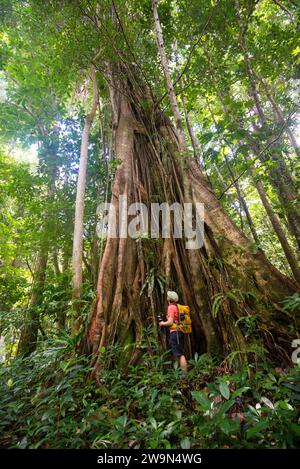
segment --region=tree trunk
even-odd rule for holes
[[[189,177],[189,172],[191,168],[192,162],[188,154],[188,150],[184,132],[183,124],[176,96],[170,74],[168,61],[165,50],[163,35],[157,8],[157,0],[152,0],[152,6],[156,32],[156,40],[165,79],[165,83],[172,111],[175,121],[175,125],[177,132],[178,146],[183,185],[183,198],[182,202],[191,204],[196,202],[192,192],[192,185]],[[200,264],[193,250],[188,249],[187,256],[189,257],[191,280],[195,285],[194,291],[195,293],[195,298],[199,308],[205,308],[202,297],[202,286],[196,281],[199,277],[201,269],[201,263],[204,263],[204,259],[200,259]],[[208,349],[210,351],[219,349],[220,343],[212,319],[210,315],[202,315],[202,326],[205,332]],[[196,167],[196,162],[194,159],[193,163]],[[189,230],[192,228],[189,225]]]
[[[242,355],[246,353],[248,343],[243,330],[236,322],[241,317],[257,315],[257,333],[267,349],[274,355],[276,361],[289,360],[290,337],[288,331],[289,319],[279,306],[279,302],[297,291],[296,285],[288,278],[275,269],[261,251],[253,250],[252,244],[238,229],[224,211],[199,167],[193,159],[180,157],[185,150],[184,141],[167,117],[157,108],[150,94],[130,65],[113,65],[110,71],[110,93],[115,114],[113,118],[116,159],[120,161],[116,171],[111,200],[112,207],[118,208],[124,194],[129,204],[142,201],[150,211],[150,202],[183,202],[190,199],[186,195],[187,186],[191,187],[193,204],[203,203],[205,211],[205,234],[203,247],[197,250],[186,250],[185,240],[176,238],[154,240],[148,236],[137,241],[126,236],[126,207],[122,204],[116,224],[117,238],[108,237],[100,264],[97,291],[97,297],[83,344],[86,352],[92,353],[95,372],[102,366],[103,347],[115,343],[124,344],[128,337],[133,337],[133,350],[130,360],[131,365],[137,362],[142,352],[143,327],[154,322],[147,314],[151,309],[148,297],[141,293],[147,274],[153,269],[159,274],[165,275],[167,286],[178,290],[181,302],[191,306],[193,325],[192,352],[199,351],[219,352],[220,348],[225,355],[237,350]],[[156,290],[154,305],[157,312],[162,310],[165,301]],[[216,295],[221,295],[222,301],[217,311],[215,305]]]
[[[189,113],[187,109],[186,100],[185,96],[184,95],[184,90],[183,81],[181,78],[180,82],[181,90],[181,96],[182,104],[185,116],[185,119],[188,131],[192,145],[195,161],[197,161],[200,165],[200,150],[199,145],[192,126]]]
[[[39,253],[34,274],[34,283],[26,319],[21,331],[20,339],[18,344],[17,355],[20,356],[25,357],[32,353],[36,348],[40,318],[40,312],[38,308],[41,302],[44,289],[48,256],[48,246],[44,243]]]
[[[250,230],[254,240],[257,243],[258,247],[260,243],[258,235],[253,221],[244,196],[242,194],[239,183],[236,179],[231,167],[230,163],[228,160],[227,156],[225,154],[225,159],[226,165],[228,169],[235,188],[237,192],[238,198],[240,202],[240,204],[246,216]]]
[[[232,181],[233,185],[236,189],[239,201],[242,208],[245,213],[249,226],[251,232],[254,240],[259,247],[259,239],[249,210],[245,199],[241,191],[238,180],[237,181],[234,174],[227,156],[225,155],[225,162],[230,174]],[[212,110],[207,99],[206,98],[206,102],[210,111],[213,121],[216,127],[218,127]],[[228,113],[228,111],[224,105],[219,91],[218,96],[220,101],[226,113]],[[229,147],[231,147],[230,143],[229,143],[225,137],[224,140]],[[208,55],[206,53],[210,65],[210,69],[212,70],[210,60]],[[224,184],[224,190],[227,188]],[[231,152],[233,153],[232,147]]]
[[[274,230],[276,234],[284,252],[295,279],[300,287],[300,269],[296,258],[290,245],[286,237],[278,216],[274,212],[265,192],[264,188],[260,180],[255,177],[250,168],[250,173],[252,176],[255,185],[261,199],[263,205],[268,215]]]
[[[264,80],[262,78],[255,70],[254,73],[256,77],[264,88],[266,95],[272,106],[276,116],[276,120],[278,124],[283,125],[285,122],[285,118],[283,113],[279,106],[277,105],[276,100],[272,92],[270,85]],[[290,144],[293,149],[298,157],[300,157],[300,148],[295,137],[293,133],[287,125],[286,132],[287,133],[290,143]]]
[[[280,221],[278,217],[274,212],[272,207],[268,199],[263,186],[259,179],[254,177],[253,173],[249,167],[249,173],[252,177],[257,190],[259,194],[263,205],[269,217],[274,230],[282,247],[295,279],[299,285],[299,265],[296,257],[285,235],[284,230]],[[249,145],[257,158],[260,157],[261,152],[259,146],[253,140],[249,139],[250,141]],[[219,93],[219,99],[226,113],[228,113],[228,109],[226,107],[223,102],[222,96]],[[244,130],[243,122],[240,120],[238,122],[234,122]],[[242,145],[248,142],[241,142],[241,146]],[[246,156],[246,162],[248,159]]]
[[[72,266],[73,276],[72,280],[73,290],[73,298],[75,301],[75,310],[78,311],[80,302],[78,301],[82,294],[82,271],[83,249],[83,228],[84,206],[87,165],[90,128],[95,115],[98,103],[98,89],[95,71],[95,67],[91,66],[91,78],[93,85],[93,101],[91,110],[86,116],[82,134],[79,169],[78,175],[77,186],[75,211],[74,232],[73,243]]]
[[[273,165],[267,168],[271,182],[277,192],[287,215],[289,231],[295,238],[300,249],[300,215],[299,198],[295,186],[295,182],[283,158],[278,152],[278,146],[275,142],[271,147],[270,156],[273,161]],[[240,47],[243,54],[246,67],[246,71],[249,82],[249,95],[253,100],[262,128],[268,129],[268,124],[261,102],[255,79],[255,73],[252,66],[246,44],[246,33],[248,28],[248,24],[250,16],[248,16],[247,22],[244,24],[239,16],[239,21],[241,30],[240,37]],[[260,161],[265,162],[264,157]]]
[[[17,356],[27,356],[36,349],[39,328],[41,330],[40,321],[40,311],[39,307],[42,302],[42,297],[45,284],[46,274],[50,245],[48,234],[52,229],[53,215],[49,209],[45,215],[45,220],[41,235],[40,247],[38,252],[36,264],[33,277],[33,284],[31,296],[26,316],[25,322],[21,329],[21,333],[17,351]],[[49,185],[47,194],[49,205],[53,200],[55,194],[56,172],[57,174],[56,158],[57,142],[51,142],[48,146],[49,152],[47,152],[48,156]],[[58,132],[57,128],[55,125],[52,129],[56,138]]]
[[[59,277],[61,273],[59,264],[58,253],[56,248],[55,248],[52,255],[53,259],[53,264],[55,271],[56,276]]]
[[[187,174],[193,190],[194,201],[204,203],[205,209],[205,232],[204,247],[197,251],[192,251],[194,259],[198,266],[199,274],[194,282],[192,276],[191,257],[185,249],[183,240],[177,239],[165,240],[161,239],[156,244],[149,237],[141,241],[143,256],[138,255],[137,241],[130,238],[108,238],[100,266],[97,293],[97,299],[86,338],[89,352],[93,352],[96,363],[100,363],[102,346],[117,342],[123,344],[130,331],[134,336],[135,349],[131,359],[134,363],[141,352],[142,331],[147,322],[146,313],[150,306],[146,297],[140,294],[147,271],[155,266],[158,272],[166,273],[168,267],[170,279],[168,284],[178,291],[182,302],[190,305],[194,324],[193,351],[201,349],[213,350],[215,342],[220,343],[225,354],[235,350],[241,350],[245,344],[242,331],[235,324],[239,317],[254,314],[259,307],[259,330],[266,346],[273,351],[275,346],[279,357],[286,356],[283,345],[287,339],[287,320],[277,305],[284,298],[298,291],[293,282],[276,270],[261,252],[253,252],[251,243],[236,227],[223,210],[198,166],[191,161]],[[117,168],[111,203],[116,209],[121,195],[128,195],[128,204],[140,201],[134,197],[134,180],[142,201],[149,209],[151,201],[166,201],[166,176],[172,198],[169,203],[182,200],[183,186],[182,169],[177,160],[178,144],[175,131],[169,120],[158,110],[153,117],[147,106],[147,112],[141,112],[141,102],[147,92],[135,88],[130,69],[127,73],[130,85],[120,82],[117,87],[124,93],[113,92],[119,105],[118,123],[115,132],[115,157],[122,162]],[[224,298],[217,316],[213,317],[214,296],[220,292]],[[241,291],[241,302],[231,301],[227,294],[233,291]],[[245,292],[251,292],[257,297],[259,305],[248,299]],[[126,214],[122,213],[117,228],[120,235]],[[156,310],[161,312],[162,298],[157,298],[155,302]],[[154,265],[149,265],[144,260],[150,255],[155,261]],[[197,296],[199,289],[202,295],[200,305]],[[199,337],[205,337],[205,343],[199,344]],[[152,102],[152,113],[156,107]],[[129,101],[127,94],[133,96]]]

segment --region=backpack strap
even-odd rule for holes
[[[180,321],[179,314],[179,309],[178,304],[176,304],[177,310],[177,328],[176,332],[177,336],[177,344],[179,344],[179,334],[178,336],[179,330],[179,325]]]
[[[177,310],[177,322],[176,323],[178,327],[180,322],[179,315],[179,309],[178,304],[176,304]]]

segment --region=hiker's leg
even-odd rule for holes
[[[187,361],[184,355],[181,355],[179,358],[179,362],[180,366],[183,371],[187,372]]]

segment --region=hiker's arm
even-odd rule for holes
[[[160,326],[169,327],[173,324],[173,319],[171,315],[167,321],[161,321],[159,324]]]

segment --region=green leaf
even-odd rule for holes
[[[224,418],[220,423],[220,428],[224,434],[225,433],[227,435],[232,431],[232,427],[233,427],[232,423],[228,418]],[[234,422],[234,427],[236,427],[236,425]]]
[[[13,385],[13,381],[11,378],[7,381],[7,385],[8,387],[12,387]]]
[[[202,392],[198,391],[194,391],[193,393],[192,391],[192,397],[205,408],[208,410],[211,409],[211,402]]]
[[[251,428],[246,431],[246,437],[249,438],[250,438],[258,434],[263,430],[267,428],[269,423],[266,421],[261,421],[259,422]]]
[[[219,412],[221,414],[225,414],[232,406],[235,402],[235,400],[233,399],[231,399],[226,402],[220,407]]]
[[[300,54],[300,47],[298,46],[292,51],[292,55],[295,56],[299,54]]]
[[[233,393],[231,397],[233,398],[231,399],[234,399],[250,389],[250,387],[246,386],[239,388],[235,391]]]
[[[300,436],[300,425],[294,424],[295,423],[290,423],[290,428],[296,433]]]
[[[190,449],[191,447],[191,443],[189,439],[187,438],[183,438],[185,439],[181,440],[180,445],[182,449]]]
[[[228,400],[230,396],[230,391],[228,386],[225,382],[221,382],[223,383],[220,383],[219,388],[220,392],[225,399]]]

